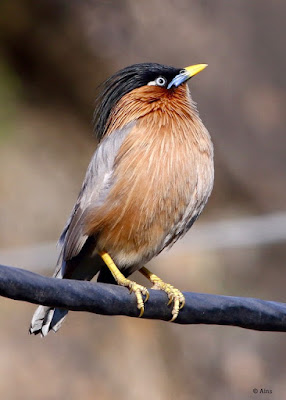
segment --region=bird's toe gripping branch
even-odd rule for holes
[[[140,285],[135,282],[128,279],[122,274],[115,264],[112,259],[107,252],[99,252],[100,255],[112,274],[118,285],[128,287],[130,291],[130,293],[134,292],[137,300],[137,306],[140,311],[139,317],[143,316],[144,310],[144,304],[149,298],[149,293],[146,287]],[[164,291],[168,296],[169,300],[168,305],[172,304],[173,302],[172,317],[170,321],[174,321],[177,317],[179,313],[180,309],[184,308],[185,302],[185,298],[183,294],[177,289],[170,284],[166,283],[161,279],[146,268],[144,267],[139,270],[153,285],[153,289],[158,289]],[[143,301],[143,296],[146,298]]]
[[[130,291],[130,293],[134,292],[137,302],[137,307],[140,311],[139,317],[142,317],[144,310],[144,304],[149,298],[149,293],[146,287],[140,285],[135,282],[128,279],[122,274],[113,261],[109,254],[105,252],[101,252],[100,255],[112,274],[118,285],[128,287]],[[143,300],[143,296],[145,296],[145,300]]]
[[[139,318],[142,317],[142,316],[144,312],[144,304],[149,298],[149,293],[146,287],[143,286],[138,284],[135,282],[125,278],[125,282],[121,285],[129,287],[130,291],[130,293],[134,292],[135,295],[137,300],[137,307],[140,311]],[[145,296],[145,300],[143,302],[143,298],[142,294],[143,295]]]
[[[153,289],[157,289],[165,291],[168,296],[169,300],[168,305],[170,305],[173,301],[172,317],[170,321],[174,321],[177,317],[179,313],[180,309],[184,308],[185,302],[185,298],[183,294],[177,289],[170,284],[166,283],[161,279],[146,268],[144,267],[140,269],[140,271],[143,275],[153,283]]]

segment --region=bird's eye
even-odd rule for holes
[[[161,76],[159,77],[155,80],[155,84],[158,86],[164,87],[165,86],[167,82],[166,78],[165,78]]]
[[[187,71],[185,69],[181,69],[179,72],[179,74],[183,74]]]

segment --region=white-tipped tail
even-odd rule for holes
[[[55,309],[44,306],[39,306],[36,310],[33,316],[29,330],[29,334],[41,334],[42,337],[46,336],[51,329],[55,332],[60,328],[69,310],[59,309]]]
[[[42,337],[46,336],[50,331],[56,332],[61,326],[68,312],[68,310],[56,308],[52,308],[45,306],[39,306],[36,310],[32,318],[29,330],[30,334],[41,334]],[[82,280],[91,280],[104,264],[100,256],[92,253],[93,249],[82,254],[81,258],[77,260],[77,265],[70,277],[73,279]],[[53,276],[58,279],[63,279],[66,268],[66,262],[62,260],[63,253],[61,251],[55,272]]]

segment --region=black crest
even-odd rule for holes
[[[169,83],[180,71],[180,69],[155,63],[142,63],[140,64],[135,64],[122,69],[112,76],[101,85],[102,90],[97,99],[94,115],[94,128],[96,136],[100,140],[104,135],[108,129],[110,112],[120,99],[126,94],[135,89],[145,85],[157,78],[157,77],[162,76],[166,78]]]

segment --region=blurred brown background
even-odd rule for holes
[[[286,80],[285,27],[286,1],[215,1],[159,0],[147,1],[3,0],[0,4],[0,251],[34,248],[34,256],[39,258],[41,243],[56,242],[77,196],[87,165],[96,145],[92,132],[91,120],[97,85],[115,71],[131,63],[151,61],[182,67],[196,63],[208,62],[209,68],[190,82],[192,97],[197,101],[201,116],[212,135],[215,147],[216,180],[214,192],[198,225],[214,221],[259,215],[286,210],[286,149],[285,120]],[[271,400],[284,398],[286,391],[286,335],[281,333],[265,333],[220,326],[178,326],[161,322],[71,313],[60,332],[43,339],[28,336],[27,330],[34,306],[0,298],[0,399],[140,399],[193,400],[230,398],[234,400],[262,398],[253,394],[253,388],[272,389]],[[255,297],[286,302],[285,283],[285,264],[286,254],[284,242],[215,249],[203,248],[196,250],[188,246],[196,235],[195,227],[187,241],[152,262],[153,271],[183,290]],[[46,256],[42,262],[47,268],[38,272],[52,274],[53,266]],[[22,265],[20,255],[19,266],[30,268],[29,263]]]

